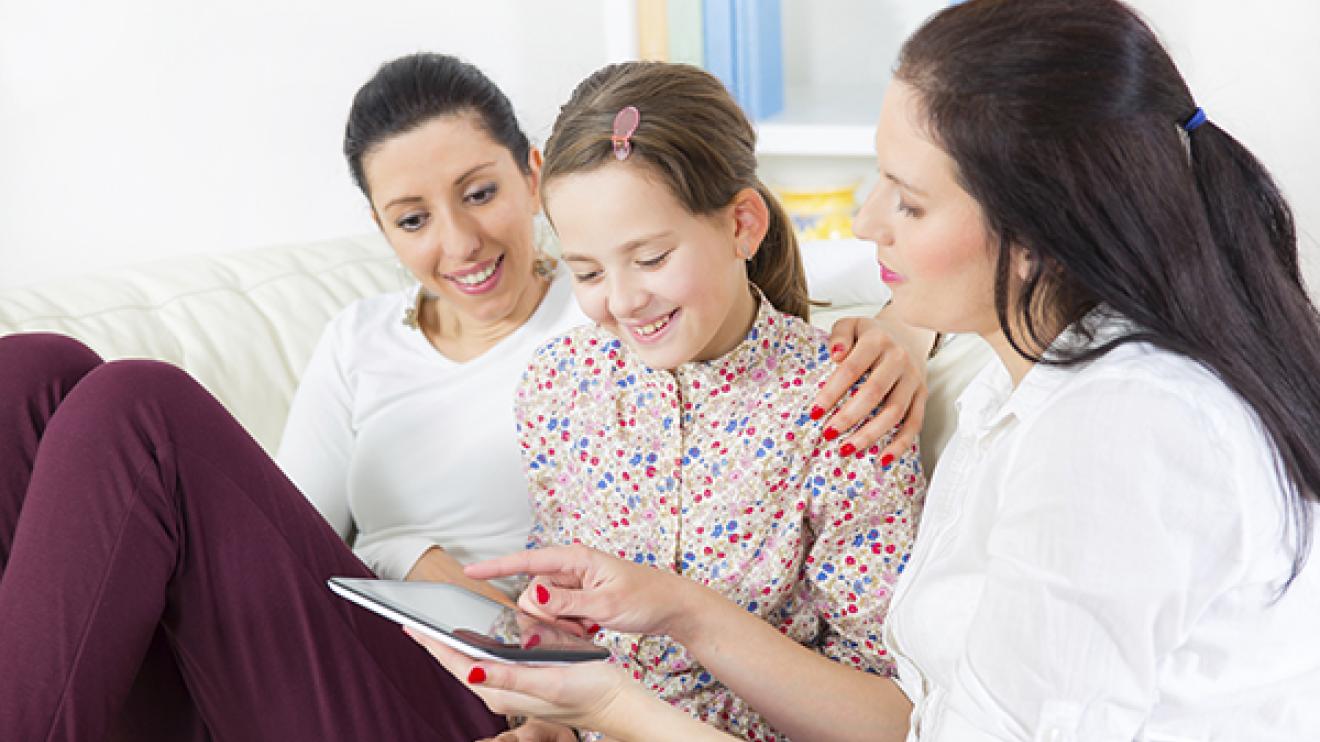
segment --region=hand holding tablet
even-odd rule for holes
[[[338,595],[400,624],[411,628],[474,658],[526,664],[562,664],[608,659],[609,652],[584,639],[460,587],[446,583],[346,578],[334,577],[326,583]],[[494,634],[500,628],[518,631],[518,639],[503,641]]]

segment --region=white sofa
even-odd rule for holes
[[[294,388],[326,322],[345,305],[359,298],[404,287],[409,281],[379,234],[209,256],[191,256],[0,292],[0,335],[20,331],[57,331],[80,339],[107,359],[138,357],[162,359],[179,365],[211,391],[270,453],[277,446]],[[931,464],[952,428],[952,400],[988,356],[988,349],[976,338],[959,338],[936,357],[930,368],[931,403],[922,439]],[[814,314],[813,322],[827,328],[838,316],[875,313],[874,294],[835,286],[836,304]],[[843,249],[842,243],[808,243],[802,247],[808,260],[829,262],[829,250]]]

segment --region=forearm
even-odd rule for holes
[[[488,582],[471,578],[464,574],[463,565],[446,552],[438,545],[427,550],[417,561],[407,574],[405,579],[409,580],[443,582],[460,586],[511,607],[514,603],[508,596]]]
[[[764,621],[704,587],[693,584],[684,596],[683,619],[672,627],[670,636],[690,650],[705,668],[762,714],[774,727],[794,739],[833,740],[890,740],[901,742],[906,738],[911,704],[894,681],[839,664],[791,640]]]

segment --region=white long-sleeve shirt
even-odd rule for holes
[[[344,539],[356,531],[353,547],[358,557],[380,577],[402,579],[426,550],[438,544],[462,564],[523,549],[531,521],[526,487],[514,434],[512,394],[535,349],[547,339],[586,321],[573,299],[569,280],[555,279],[529,321],[475,360],[455,362],[438,353],[421,332],[401,324],[404,312],[414,301],[416,289],[364,299],[351,305],[328,325],[299,383],[277,457],[278,463]]]
[[[900,686],[914,703],[910,740],[964,742],[983,740],[1214,740],[1320,740],[1320,558],[1313,556],[1282,598],[1275,599],[1291,567],[1292,553],[1285,543],[1284,490],[1266,434],[1249,408],[1214,375],[1186,358],[1145,345],[1125,345],[1082,368],[1035,366],[1015,390],[997,358],[958,399],[958,428],[931,483],[913,557],[897,588],[884,632],[899,669]]]
[[[416,288],[361,300],[344,309],[327,327],[299,382],[276,458],[284,471],[344,539],[357,533],[352,545],[357,556],[380,577],[401,579],[430,546],[440,546],[462,564],[524,549],[531,522],[528,488],[516,442],[513,403],[515,387],[538,345],[586,321],[572,296],[571,279],[561,269],[530,321],[478,358],[458,363],[439,354],[421,332],[402,325],[403,312],[415,302]],[[873,263],[873,247],[861,242],[804,243],[803,256],[812,296],[843,305],[885,303],[889,295]]]

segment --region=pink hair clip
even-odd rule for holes
[[[629,156],[632,150],[630,139],[635,132],[640,122],[640,114],[636,106],[628,106],[621,109],[616,116],[613,123],[613,130],[611,138],[614,154],[617,160],[623,161]]]

